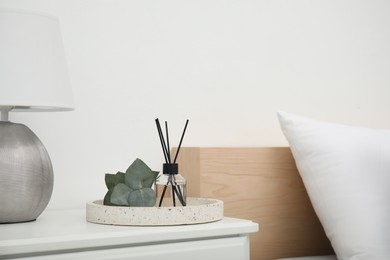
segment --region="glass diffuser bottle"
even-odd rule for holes
[[[158,206],[161,207],[163,204],[164,197],[172,196],[172,204],[167,203],[167,199],[163,205],[172,206],[180,205],[182,206],[186,206],[186,180],[183,176],[179,174],[179,168],[176,162],[180,149],[182,142],[189,120],[187,120],[174,159],[172,163],[169,144],[168,125],[165,121],[166,138],[166,142],[163,134],[159,120],[160,119],[155,119],[165,160],[162,173],[158,177],[155,183],[155,188],[157,197],[160,197]]]
[[[165,205],[174,206],[180,205],[182,206],[186,206],[186,180],[183,176],[178,173],[178,164],[174,163],[164,163],[163,166],[163,173],[157,178],[155,188],[156,186],[156,192],[160,198],[159,201],[159,208],[163,205],[164,198],[172,197],[172,205],[165,203]]]

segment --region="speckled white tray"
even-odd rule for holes
[[[103,205],[102,200],[99,200],[88,202],[86,206],[86,218],[88,222],[101,224],[120,225],[137,225],[152,226],[175,225],[195,224],[211,222],[223,219],[223,202],[215,199],[199,198],[187,198],[187,206],[183,207],[163,206],[165,207],[133,207],[107,206]]]

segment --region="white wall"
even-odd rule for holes
[[[0,0],[0,7],[12,7],[46,12],[58,16],[61,22],[76,108],[75,112],[59,113],[12,113],[11,120],[27,124],[43,141],[51,156],[55,172],[55,186],[49,208],[84,207],[86,201],[102,198],[105,192],[104,173],[124,170],[137,157],[142,159],[154,169],[159,171],[163,158],[154,119],[167,120],[171,128],[171,143],[178,143],[186,118],[191,120],[182,146],[279,146],[287,144],[279,128],[275,111],[282,110],[324,120],[377,128],[390,128],[390,29],[390,1],[328,1],[295,0],[271,1],[247,0],[228,1],[198,0],[194,1],[168,0]]]

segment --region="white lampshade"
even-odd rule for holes
[[[14,110],[47,111],[61,111],[72,110],[74,107],[63,46],[59,23],[58,19],[52,16],[40,13],[35,13],[11,9],[0,9],[0,106],[11,106]]]

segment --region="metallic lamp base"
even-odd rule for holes
[[[26,125],[2,121],[0,124],[0,223],[9,223],[33,221],[41,214],[46,207],[50,199],[53,188],[53,171],[51,161],[47,152],[41,141],[38,138]]]

